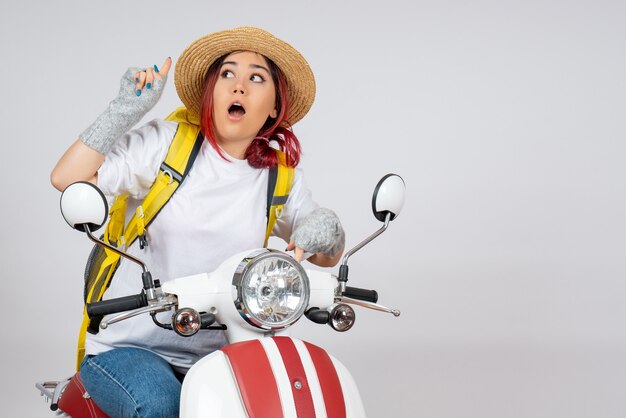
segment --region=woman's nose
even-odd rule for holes
[[[241,82],[237,82],[234,87],[233,92],[235,94],[245,94],[243,86]]]

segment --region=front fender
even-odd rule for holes
[[[232,344],[203,358],[192,367],[184,381],[181,397],[181,417],[188,418],[249,417],[260,418],[315,417],[342,418],[365,417],[362,401],[355,383],[347,369],[338,361],[327,354],[325,350],[312,344],[290,337],[269,337]]]

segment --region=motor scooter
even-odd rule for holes
[[[366,417],[365,411],[356,383],[345,366],[323,349],[311,343],[289,336],[290,327],[303,316],[318,324],[329,324],[335,331],[344,332],[353,327],[356,317],[353,305],[390,313],[397,317],[401,312],[377,304],[377,291],[348,286],[348,260],[352,255],[387,229],[390,222],[398,216],[404,203],[405,183],[399,175],[388,174],[377,183],[372,200],[373,215],[385,225],[344,254],[337,276],[326,271],[304,269],[300,263],[284,252],[265,248],[245,251],[228,258],[215,271],[173,279],[163,283],[152,277],[146,265],[140,260],[96,238],[92,233],[105,223],[108,213],[107,201],[101,191],[91,183],[80,182],[70,185],[61,195],[61,212],[70,226],[86,233],[89,239],[141,266],[143,290],[138,294],[87,304],[88,315],[106,315],[99,326],[103,329],[136,315],[149,314],[157,326],[176,332],[182,338],[217,327],[225,330],[229,345],[202,358],[190,368],[182,384],[180,416],[186,418],[304,418],[339,418]],[[67,380],[39,382],[36,386],[57,414],[78,418],[87,417],[102,418],[107,417],[90,398],[77,373]],[[171,322],[163,323],[155,315],[161,312],[171,312]]]

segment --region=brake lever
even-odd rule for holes
[[[177,304],[177,296],[168,294],[155,301],[149,301],[149,305],[129,311],[123,312],[113,317],[105,319],[101,322],[100,327],[101,329],[105,329],[110,325],[144,313],[149,313],[153,312],[155,313],[167,311]]]
[[[393,314],[396,317],[400,316],[401,313],[400,310],[387,308],[387,307],[375,303],[349,298],[344,296],[340,296],[335,298],[336,301],[344,303],[349,304],[357,305],[363,307],[379,311]]]

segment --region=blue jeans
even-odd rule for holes
[[[146,417],[155,418],[169,418],[178,417],[182,376],[176,374],[172,368],[164,359],[149,351],[137,348],[126,347],[114,349],[96,356],[86,356],[81,365],[80,374],[85,387],[92,398],[103,411],[112,418],[142,418]]]

